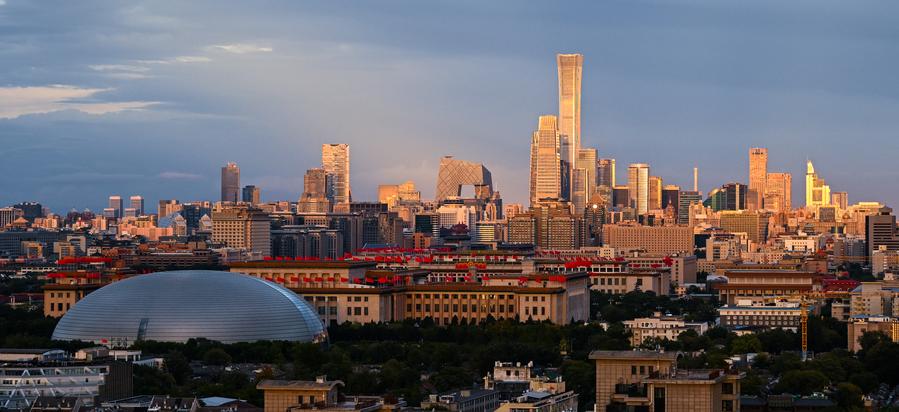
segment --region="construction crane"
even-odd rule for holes
[[[807,293],[788,295],[790,296],[781,296],[774,298],[777,300],[786,300],[795,302],[798,301],[800,312],[801,355],[802,360],[806,361],[808,357],[808,335],[809,313],[813,310],[813,306],[816,302],[816,298],[819,299],[826,297],[825,293],[812,291]]]

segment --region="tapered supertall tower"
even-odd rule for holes
[[[581,90],[583,63],[583,54],[558,54],[557,58],[559,89],[559,133],[568,137],[570,143],[566,161],[574,165],[581,146]]]

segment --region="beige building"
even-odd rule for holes
[[[44,300],[44,316],[59,318],[63,316],[68,310],[87,295],[105,285],[105,283],[49,283],[43,286]]]
[[[779,213],[788,213],[792,207],[791,199],[792,193],[792,174],[779,172],[777,173],[767,173],[764,201],[764,205],[766,209]]]
[[[253,207],[239,206],[232,207],[226,206],[220,206],[212,211],[212,242],[221,243],[231,248],[243,249],[262,256],[271,256],[271,242],[270,238],[271,226],[269,215]]]
[[[767,239],[768,218],[766,214],[753,211],[742,210],[738,211],[723,210],[719,212],[719,226],[723,229],[731,233],[746,233],[750,241],[756,244],[763,244]]]
[[[652,292],[658,295],[669,295],[672,291],[672,284],[669,270],[639,269],[641,270],[630,270],[626,272],[612,273],[594,272],[590,274],[590,288],[604,293],[615,294],[624,294],[635,291]]]
[[[894,318],[882,316],[860,316],[852,319],[847,324],[848,350],[852,352],[856,352],[862,349],[860,340],[863,335],[868,332],[877,332],[882,333],[888,337],[894,342],[899,342],[899,322]]]
[[[539,117],[537,130],[533,132],[531,144],[530,161],[530,204],[532,208],[544,199],[551,199],[557,201],[564,197],[563,188],[568,186],[567,181],[564,185],[562,180],[566,178],[571,166],[565,167],[564,158],[562,154],[563,146],[557,117],[553,115],[544,115]]]
[[[720,302],[729,305],[734,305],[738,300],[748,300],[754,303],[763,303],[767,299],[785,296],[794,296],[820,289],[820,276],[814,273],[789,270],[748,269],[744,270],[724,270],[724,276],[728,279],[726,283],[713,285],[718,292]]]
[[[678,354],[673,352],[631,351],[593,351],[589,357],[596,362],[596,398],[595,411],[623,410],[651,410],[671,412],[738,412],[740,408],[740,383],[741,375],[720,370],[677,370],[676,363]]]
[[[646,214],[649,210],[649,194],[650,168],[648,164],[641,163],[629,164],[628,171],[628,207],[634,208],[638,215]]]
[[[768,155],[767,148],[750,148],[749,153],[749,185],[746,200],[748,210],[762,209],[764,196],[766,192]]]
[[[693,254],[693,228],[676,226],[664,227],[653,226],[619,225],[612,224],[603,226],[603,245],[620,250],[643,250],[650,253],[668,254],[677,253]]]
[[[708,324],[697,322],[686,322],[682,316],[663,315],[657,311],[652,317],[640,318],[624,321],[623,323],[626,329],[632,333],[631,340],[631,345],[636,347],[647,340],[662,339],[666,339],[670,341],[675,341],[681,333],[691,330],[696,331],[700,336],[708,330]]]
[[[375,396],[343,396],[338,389],[344,385],[342,381],[328,381],[326,377],[321,376],[312,381],[262,380],[257,385],[257,389],[264,391],[264,412],[383,412],[396,411],[405,405],[404,403],[396,404],[387,404],[383,398]]]
[[[899,317],[899,281],[892,281],[863,282],[849,293],[850,301],[850,317],[867,316],[876,316]]]

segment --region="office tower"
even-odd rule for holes
[[[408,181],[404,183],[396,185],[378,185],[378,202],[388,204],[388,210],[402,203],[420,203],[421,199],[420,191],[417,190],[413,181]]]
[[[749,151],[749,182],[747,200],[747,208],[750,210],[755,210],[763,208],[763,198],[766,192],[767,170],[768,153],[766,148],[751,148]]]
[[[112,209],[112,216],[108,216],[106,217],[119,218],[123,216],[124,210],[123,199],[117,195],[112,195],[114,196],[109,196],[108,201],[108,209]]]
[[[240,191],[240,168],[233,162],[229,162],[227,165],[221,168],[221,201],[236,203],[239,201]]]
[[[678,196],[677,223],[680,225],[685,225],[689,224],[689,211],[691,205],[700,204],[703,202],[702,194],[698,191],[681,191]]]
[[[179,201],[175,199],[163,199],[159,200],[157,212],[157,217],[165,217],[177,212],[181,211],[181,205]]]
[[[781,213],[788,213],[791,209],[791,199],[792,193],[791,189],[792,183],[792,177],[790,173],[768,173],[766,181],[766,188],[764,205],[766,209]]]
[[[134,195],[129,198],[130,208],[135,210],[135,214],[138,216],[141,216],[145,214],[145,205],[144,198],[139,195]]]
[[[508,220],[508,235],[509,243],[520,244],[531,244],[544,249],[576,249],[584,245],[585,233],[584,219],[571,213],[567,202],[548,202],[532,206],[529,211],[518,215]]]
[[[298,200],[297,211],[303,213],[325,213],[331,211],[331,203],[327,197],[328,182],[330,177],[323,168],[313,168],[307,170],[304,176],[304,191]]]
[[[597,186],[605,186],[611,189],[616,186],[615,159],[607,158],[597,159]]]
[[[351,202],[350,171],[350,150],[348,144],[322,144],[322,167],[329,177],[327,191],[327,197],[333,205]]]
[[[557,54],[559,97],[559,105],[558,128],[559,134],[568,137],[570,145],[568,154],[562,158],[573,163],[581,146],[581,124],[580,120],[581,110],[581,88],[583,64],[583,54]]]
[[[811,160],[807,160],[806,187],[806,207],[829,206],[831,200],[830,189],[829,185],[827,185],[824,179],[819,177],[815,170]]]
[[[0,231],[3,231],[7,226],[12,224],[16,219],[22,215],[22,211],[19,209],[11,207],[0,208]]]
[[[738,210],[725,210],[720,213],[719,227],[731,233],[747,233],[748,239],[757,244],[764,243],[767,239],[767,231],[768,227],[767,222],[767,215],[758,211]]]
[[[12,207],[21,211],[22,217],[29,222],[33,222],[37,218],[44,217],[43,207],[40,203],[34,202],[22,202],[13,205]]]
[[[490,199],[493,195],[492,176],[489,170],[480,163],[461,160],[456,159],[451,156],[444,156],[440,161],[435,201],[440,204],[449,198],[458,198],[462,196],[462,186],[474,186],[475,194],[475,198],[482,200]]]
[[[629,199],[628,206],[634,208],[638,215],[646,214],[649,209],[649,165],[643,163],[629,164],[628,171],[628,193]]]
[[[642,249],[650,253],[668,254],[673,253],[691,253],[693,249],[693,228],[672,226],[644,226],[628,225],[606,224],[603,228],[603,245],[612,247],[623,251],[630,250]]]
[[[530,203],[532,208],[544,199],[551,199],[558,200],[563,198],[563,166],[561,152],[560,135],[556,116],[550,115],[539,116],[538,127],[532,137],[530,167]]]
[[[664,185],[662,189],[661,202],[661,209],[667,209],[670,205],[674,210],[675,215],[676,217],[679,206],[680,187],[675,185]]]
[[[848,207],[848,192],[832,192],[831,197],[831,204],[837,207],[841,210],[845,211]]]
[[[657,176],[649,176],[648,203],[648,210],[657,210],[662,209],[662,191],[663,185],[662,178]]]
[[[581,214],[587,206],[589,198],[595,190],[597,155],[597,150],[592,148],[586,148],[578,151],[571,188],[572,196],[572,202],[576,213]]]
[[[874,214],[865,216],[865,240],[868,248],[867,252],[869,257],[877,250],[883,249],[891,251],[899,250],[899,233],[897,233],[896,218],[892,213],[892,209],[888,207],[882,207]]]
[[[712,208],[713,211],[732,210],[742,210],[746,209],[746,202],[747,186],[744,184],[731,182],[713,190],[709,195],[708,199],[704,202],[705,206]]]
[[[253,185],[248,185],[242,188],[242,201],[248,203],[255,205],[261,203],[261,189]]]
[[[229,206],[215,209],[212,213],[212,241],[232,248],[243,249],[264,256],[271,256],[271,220],[269,215],[258,209],[242,206]]]
[[[630,201],[629,190],[628,186],[615,186],[612,190],[612,205],[617,208],[625,208],[630,207]]]

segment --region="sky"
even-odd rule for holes
[[[66,1],[0,0],[0,206],[33,199],[61,214],[73,208],[102,210],[109,195],[143,195],[153,213],[158,199],[217,200],[221,165],[234,160],[241,168],[241,184],[260,186],[263,201],[298,199],[305,169],[319,166],[321,143],[348,143],[351,147],[351,183],[354,200],[375,200],[378,185],[414,180],[425,198],[432,198],[441,155],[485,163],[506,203],[526,203],[530,139],[539,115],[558,112],[555,53],[583,53],[582,144],[617,160],[619,183],[626,177],[626,164],[644,162],[667,183],[691,187],[693,166],[700,167],[700,189],[705,192],[730,181],[748,182],[748,148],[758,146],[769,148],[769,171],[793,172],[793,205],[803,204],[805,161],[809,158],[834,191],[849,191],[850,202],[876,200],[899,205],[897,155],[899,151],[899,1],[640,1],[286,1]]]

